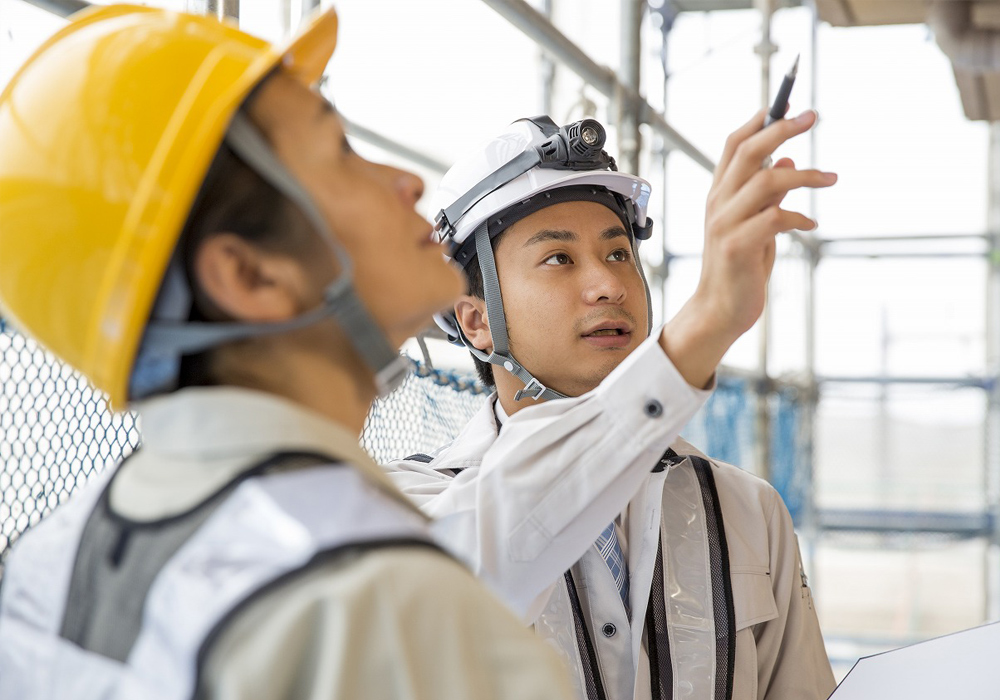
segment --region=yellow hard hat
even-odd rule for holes
[[[0,304],[3,315],[82,373],[108,395],[113,409],[125,407],[130,373],[158,288],[200,187],[235,112],[255,86],[278,66],[310,85],[320,78],[336,44],[337,19],[333,9],[317,16],[290,45],[282,50],[215,19],[138,6],[118,5],[85,10],[39,48],[10,81],[0,97]]]

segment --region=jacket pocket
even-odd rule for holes
[[[778,612],[772,590],[770,574],[762,567],[758,570],[754,567],[747,566],[741,567],[733,566],[731,571],[736,631],[777,618]]]
[[[777,618],[778,613],[771,586],[771,578],[766,567],[733,566],[731,572],[736,628],[736,654],[732,700],[758,700],[758,661],[756,643],[753,626]]]

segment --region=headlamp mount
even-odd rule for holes
[[[593,119],[584,119],[559,128],[549,117],[536,117],[528,120],[541,130],[547,141],[527,149],[483,179],[447,208],[439,211],[435,218],[435,227],[442,241],[453,242],[457,222],[486,195],[534,168],[581,171],[594,170],[604,170],[617,171],[616,161],[603,150],[606,139],[606,131],[600,123]]]

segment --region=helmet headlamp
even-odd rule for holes
[[[453,236],[457,222],[486,195],[534,168],[581,171],[594,170],[604,170],[617,171],[616,161],[603,150],[606,139],[606,131],[598,121],[593,119],[584,119],[559,128],[548,116],[529,119],[548,139],[540,144],[528,147],[525,151],[484,178],[448,207],[439,211],[435,218],[435,226],[443,241]]]

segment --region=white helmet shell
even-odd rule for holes
[[[638,177],[609,170],[574,170],[534,167],[486,194],[457,221],[453,222],[454,230],[451,237],[453,244],[461,246],[476,229],[487,218],[539,193],[564,187],[591,184],[601,186],[632,201],[635,210],[636,224],[643,228],[647,223],[647,209],[651,191],[650,183]],[[504,133],[458,162],[444,175],[433,199],[431,212],[445,209],[494,172],[526,151],[544,143],[548,138],[537,125],[526,119],[512,123]],[[447,234],[439,230],[442,237]]]

